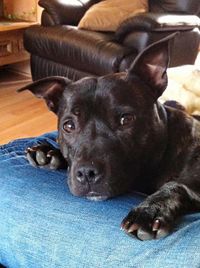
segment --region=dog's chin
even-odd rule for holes
[[[96,193],[92,192],[91,192],[87,194],[86,197],[88,200],[93,201],[104,201],[108,199],[109,199],[109,197],[104,195],[100,195]]]
[[[108,199],[112,197],[109,192],[109,194],[108,194],[97,192],[92,190],[88,191],[88,189],[82,189],[79,187],[73,187],[70,179],[69,176],[67,181],[69,189],[72,195],[79,197],[87,198],[88,200],[95,201],[103,201]]]

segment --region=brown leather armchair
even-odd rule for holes
[[[53,75],[61,75],[69,78],[75,80],[88,75],[98,76],[120,71],[127,69],[138,53],[151,43],[156,41],[175,31],[179,31],[180,33],[173,43],[171,50],[171,61],[170,66],[176,66],[186,64],[193,64],[197,55],[200,39],[199,26],[200,28],[200,20],[198,16],[200,13],[200,0],[149,0],[149,12],[132,17],[120,25],[116,32],[97,32],[77,29],[78,23],[88,8],[99,0],[87,0],[83,1],[75,0],[40,0],[39,4],[44,8],[41,26],[33,26],[26,30],[24,37],[24,43],[25,47],[31,54],[31,67],[33,79],[34,80]]]

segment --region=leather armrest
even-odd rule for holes
[[[63,1],[61,0],[39,0],[39,5],[44,8],[44,12],[43,13],[48,16],[48,21],[51,21],[50,25],[60,25],[64,24],[73,25],[78,25],[79,22],[82,17],[89,7],[98,2],[100,2],[100,0],[85,0],[87,1],[73,0],[74,1],[68,0]],[[46,19],[45,22],[47,21]]]
[[[200,27],[200,19],[198,16],[194,15],[167,14],[148,13],[142,13],[128,19],[123,22],[119,27],[116,32],[116,36],[119,41],[123,41],[124,38],[129,34],[135,31],[142,31],[147,32],[154,31],[158,32],[171,31],[179,31],[192,29],[196,27]]]

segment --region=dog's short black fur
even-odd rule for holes
[[[150,46],[137,57],[128,71],[109,75],[97,78],[84,78],[75,83],[63,77],[49,77],[33,83],[20,90],[28,89],[38,97],[42,97],[46,102],[50,110],[58,115],[58,137],[61,153],[47,145],[41,145],[27,149],[27,156],[31,164],[39,166],[48,166],[52,168],[58,168],[66,164],[64,158],[68,164],[68,184],[71,192],[77,196],[83,196],[93,200],[102,200],[134,190],[149,194],[145,201],[136,208],[132,209],[122,223],[122,228],[128,233],[136,235],[139,239],[144,240],[163,237],[170,232],[179,218],[186,213],[200,210],[200,123],[191,117],[181,109],[161,105],[157,100],[167,86],[167,74],[169,42],[171,36]]]

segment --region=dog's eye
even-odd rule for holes
[[[64,132],[65,131],[69,133],[75,130],[75,124],[73,120],[72,119],[68,119],[63,125]]]
[[[123,114],[120,119],[120,125],[123,126],[127,126],[131,125],[134,121],[135,120],[135,116],[131,114]]]

